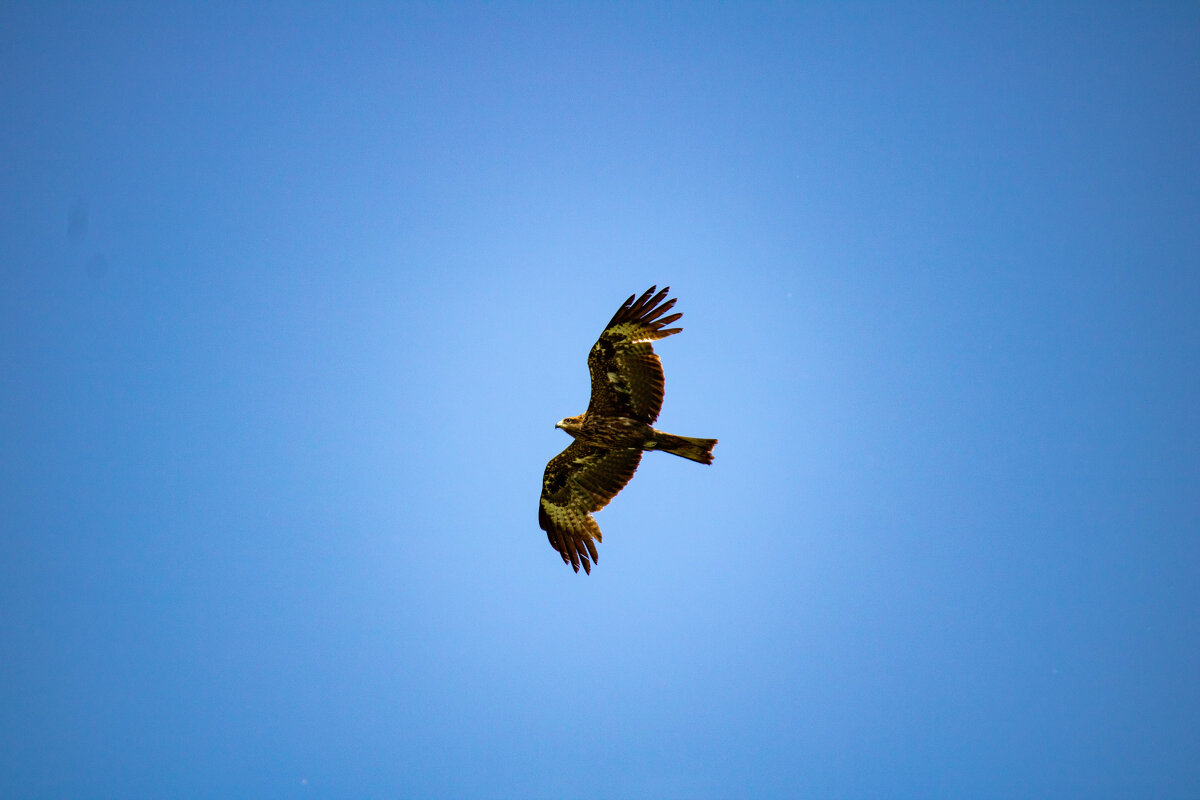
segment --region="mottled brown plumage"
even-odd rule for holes
[[[590,513],[602,509],[631,479],[645,450],[661,450],[705,464],[712,464],[712,449],[718,440],[676,436],[652,428],[663,404],[664,378],[660,362],[650,343],[680,332],[682,328],[666,328],[682,316],[679,312],[664,316],[675,304],[675,298],[665,301],[669,286],[656,294],[653,286],[639,297],[631,296],[616,312],[589,353],[588,363],[591,380],[591,399],[586,413],[561,420],[556,426],[570,434],[575,440],[546,466],[539,506],[539,524],[563,559],[578,572],[581,565],[587,573],[598,559],[595,543],[602,540],[601,531]]]

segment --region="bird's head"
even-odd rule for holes
[[[555,427],[561,429],[574,436],[582,427],[582,415],[565,418],[556,423]]]

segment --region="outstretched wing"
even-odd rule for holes
[[[577,573],[581,565],[590,574],[591,563],[599,560],[593,540],[602,541],[601,531],[590,513],[601,509],[625,486],[636,470],[641,458],[641,450],[627,448],[609,449],[583,443],[576,440],[549,462],[545,470],[539,508],[539,525],[547,534],[550,543],[559,553],[565,563],[570,563]]]
[[[679,332],[682,328],[664,328],[681,317],[681,313],[662,316],[675,305],[675,298],[662,302],[669,292],[669,286],[656,294],[656,287],[652,287],[639,298],[630,297],[617,311],[589,353],[588,362],[591,379],[591,398],[587,413],[602,416],[626,416],[649,424],[655,421],[661,409],[664,389],[664,378],[661,364],[650,343]]]

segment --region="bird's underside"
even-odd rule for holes
[[[680,332],[681,328],[665,328],[683,315],[676,313],[664,316],[675,304],[675,299],[665,301],[669,286],[656,294],[653,286],[636,300],[632,295],[614,315],[587,356],[591,381],[591,400],[585,413],[561,420],[557,425],[575,438],[565,450],[550,461],[545,470],[539,509],[539,523],[565,563],[589,573],[593,562],[598,560],[595,544],[603,539],[592,513],[605,507],[632,477],[645,450],[661,450],[705,464],[712,464],[712,450],[717,440],[678,436],[653,429],[662,404],[664,381],[660,362],[650,343]]]

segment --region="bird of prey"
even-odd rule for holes
[[[681,328],[666,328],[682,316],[681,312],[664,316],[675,304],[675,298],[664,302],[670,287],[657,292],[654,285],[637,299],[631,295],[612,317],[587,357],[592,387],[590,402],[585,413],[555,423],[574,438],[570,445],[548,463],[544,475],[539,507],[539,523],[554,548],[577,573],[581,565],[588,574],[598,558],[595,543],[602,540],[601,531],[590,513],[604,508],[634,475],[644,450],[660,450],[704,464],[712,464],[712,450],[717,440],[672,435],[652,428],[662,406],[664,387],[662,366],[650,343],[680,332]]]

